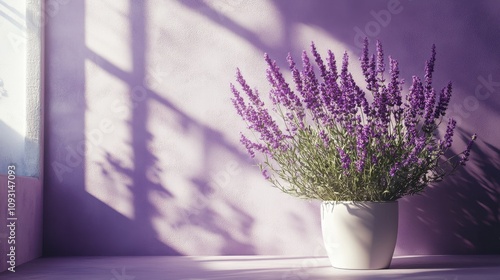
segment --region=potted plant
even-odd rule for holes
[[[247,124],[253,139],[241,133],[241,141],[252,158],[259,154],[259,163],[263,176],[274,186],[286,193],[302,198],[322,200],[321,213],[323,240],[333,267],[351,269],[371,269],[386,268],[390,265],[396,242],[398,219],[398,199],[407,195],[417,194],[423,191],[429,183],[441,180],[467,161],[475,135],[462,153],[449,156],[456,121],[445,116],[452,92],[452,83],[448,84],[438,91],[432,85],[436,51],[433,45],[431,57],[426,63],[423,80],[415,75],[407,94],[403,94],[403,81],[400,77],[398,62],[390,56],[387,66],[380,41],[376,45],[376,54],[369,55],[367,38],[360,58],[361,68],[366,84],[364,89],[356,83],[349,69],[349,56],[344,53],[339,71],[334,53],[330,51],[325,63],[313,43],[311,44],[312,62],[305,50],[302,54],[302,70],[298,69],[291,55],[287,57],[289,68],[295,87],[294,91],[288,84],[276,62],[264,55],[268,68],[266,74],[271,88],[269,93],[270,105],[265,105],[257,90],[250,87],[238,68],[236,78],[241,90],[231,83],[232,101],[237,112]],[[444,121],[447,125],[442,137],[438,133],[440,126]]]

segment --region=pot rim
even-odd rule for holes
[[[352,201],[348,200],[344,201],[326,200],[325,200],[321,202],[323,203],[321,204],[359,204],[364,203],[383,204],[392,204],[400,202],[398,200],[390,201]]]

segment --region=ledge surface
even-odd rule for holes
[[[15,268],[16,272],[6,271],[0,274],[0,279],[59,280],[147,280],[166,279],[170,280],[181,279],[189,280],[208,279],[326,279],[361,280],[366,279],[451,280],[500,280],[500,255],[477,256],[403,256],[395,257],[390,268],[382,270],[342,270],[331,267],[327,257],[255,256],[211,256],[196,257],[190,256],[180,257],[158,256],[102,257],[78,257],[40,258]]]

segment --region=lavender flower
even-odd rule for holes
[[[242,98],[240,93],[235,87],[233,84],[230,84],[231,90],[234,96],[234,98],[231,98],[233,105],[236,109],[238,114],[239,115],[244,118],[245,116],[246,109],[246,105],[243,98]]]
[[[365,161],[367,160],[360,158],[357,161],[356,159],[355,166],[356,164],[356,169],[358,172],[362,172],[364,170],[365,166]]]
[[[436,57],[436,53],[435,46],[433,43],[431,50],[431,58],[426,62],[425,73],[425,92],[427,93],[431,91],[432,89],[432,77],[433,75]]]
[[[434,113],[434,118],[437,119],[442,116],[444,116],[451,98],[452,90],[452,84],[450,81],[447,86],[441,90],[441,92],[439,98],[439,102]]]
[[[342,166],[342,168],[346,169],[346,170],[350,168],[351,160],[349,156],[343,149],[339,148],[337,148],[337,149],[339,153],[340,158]]]
[[[271,61],[271,60],[267,54],[267,52],[264,56],[267,63],[269,67],[267,71],[267,78],[270,84],[273,86],[272,91],[276,99],[276,103],[280,103],[284,105],[288,108],[291,108],[294,95],[285,81],[280,71],[280,70],[275,61]]]
[[[425,121],[423,129],[427,132],[431,130],[434,123],[434,109],[436,101],[436,95],[435,91],[432,87],[432,78],[434,70],[435,61],[436,53],[435,49],[435,45],[433,45],[431,51],[431,58],[427,61],[425,69],[425,85],[424,89],[425,105],[424,109],[425,111],[424,115]]]
[[[399,171],[401,167],[401,163],[398,162],[394,164],[393,167],[392,166],[389,172],[389,175],[392,177],[394,177],[398,171]]]
[[[362,72],[365,77],[366,82],[368,83],[369,78],[368,78],[370,73],[369,70],[370,65],[369,56],[368,46],[369,46],[368,38],[365,38],[364,41],[362,53],[362,56],[360,57],[361,65]]]
[[[357,141],[356,146],[357,156],[358,158],[356,162],[356,167],[358,172],[362,172],[364,169],[366,159],[368,151],[367,150],[367,145],[369,142],[370,131],[371,129],[369,125],[364,126],[360,125],[357,130]]]
[[[376,97],[373,104],[376,112],[376,115],[378,119],[378,127],[384,132],[387,128],[388,124],[390,120],[390,117],[388,109],[389,104],[388,103],[388,94],[389,94],[387,89],[385,86],[381,88],[380,93]]]
[[[238,91],[232,85],[232,89],[234,97],[232,101],[237,111],[249,125],[248,128],[254,130],[260,134],[260,140],[264,141],[266,145],[270,146],[274,149],[278,148],[283,149],[287,148],[283,141],[285,137],[280,129],[269,113],[267,109],[264,108],[264,104],[260,98],[257,90],[251,90],[238,68],[237,73],[237,80],[250,100],[252,104],[246,104]],[[243,143],[247,146],[247,142]]]
[[[343,94],[342,97],[343,97],[341,102],[337,102],[341,110],[342,114],[347,115],[352,114],[354,109],[356,105],[355,94],[353,86],[353,79],[351,75],[348,70],[349,61],[349,57],[346,51],[343,57],[342,68],[341,72],[340,77],[341,82],[340,89]]]
[[[368,102],[365,96],[365,92],[360,88],[356,85],[354,85],[355,95],[356,106],[360,108],[365,116],[370,116],[370,107]]]
[[[320,84],[321,100],[327,112],[324,113],[322,123],[325,124],[329,123],[332,124],[335,118],[338,118],[339,110],[342,106],[341,94],[342,92],[337,83],[338,76],[336,64],[335,56],[331,50],[328,51],[328,69],[324,64],[320,56],[317,52],[313,43],[312,46],[312,51],[315,57],[316,62],[321,72],[324,82]]]
[[[426,92],[425,100],[424,119],[425,119],[424,124],[424,128],[423,126],[424,131],[429,132],[434,124],[434,117],[433,113],[434,113],[435,102],[435,98],[436,94],[434,89],[429,90],[431,91]]]
[[[420,78],[419,77],[413,76],[413,82],[411,87],[410,88],[410,94],[407,96],[408,100],[407,106],[411,108],[411,110],[413,110],[419,115],[423,115],[423,111],[425,107],[425,98],[423,84]]]
[[[263,55],[269,67],[266,72],[268,80],[272,87],[270,93],[270,97],[274,104],[278,103],[282,104],[291,112],[295,112],[300,122],[302,123],[305,116],[301,101],[297,95],[290,89],[289,84],[285,80],[276,62],[271,60],[267,54]],[[294,62],[290,57],[290,60],[294,68]],[[291,126],[294,126],[293,122],[289,122]]]
[[[237,68],[237,72],[236,76],[237,80],[243,89],[244,91],[250,99],[251,102],[256,106],[260,107],[264,106],[264,104],[259,97],[249,86],[246,82],[241,73],[239,68]]]
[[[450,148],[452,145],[452,137],[454,133],[454,129],[456,125],[456,121],[454,119],[450,118],[448,122],[447,129],[445,134],[444,139],[440,144],[441,144],[441,149],[444,150]]]
[[[420,155],[426,146],[426,137],[424,136],[420,136],[415,139],[415,143],[411,151],[406,157],[403,161],[402,165],[405,167],[408,167],[415,164],[420,165]]]
[[[242,134],[240,134],[240,142],[244,145],[247,150],[247,151],[251,157],[252,158],[256,157],[255,156],[255,144],[250,141],[247,137]]]
[[[450,118],[443,139],[436,139],[436,132],[448,107],[452,92],[451,82],[438,92],[432,87],[436,53],[433,45],[431,57],[425,64],[425,73],[423,79],[413,75],[408,94],[403,98],[404,80],[400,78],[399,63],[389,55],[387,70],[382,44],[377,40],[375,54],[370,55],[368,48],[368,39],[365,38],[361,60],[361,68],[366,84],[366,88],[373,96],[373,102],[368,102],[364,89],[357,85],[349,68],[349,56],[344,52],[341,68],[337,71],[335,55],[330,50],[324,62],[315,45],[311,42],[312,63],[304,50],[302,54],[302,68],[298,69],[291,55],[286,56],[295,87],[291,89],[277,63],[265,53],[264,58],[267,64],[266,76],[270,86],[269,95],[270,105],[264,104],[257,89],[251,89],[238,68],[235,76],[240,88],[230,84],[233,106],[256,137],[252,141],[242,134],[240,141],[253,159],[258,153],[264,156],[261,166],[263,176],[282,191],[295,195],[326,200],[395,200],[405,195],[421,192],[429,183],[440,179],[468,161],[473,142],[476,138],[475,134],[458,160],[453,157],[446,158],[446,151],[451,148],[456,121]],[[385,71],[389,72],[388,81],[385,80]],[[451,164],[443,166],[443,161]]]
[[[467,146],[465,151],[461,154],[464,154],[461,156],[460,165],[465,166],[467,161],[469,160],[470,152],[471,149],[473,144],[477,137],[477,134],[473,134],[473,135]]]
[[[417,77],[413,75],[413,81],[409,94],[406,98],[407,102],[405,105],[404,116],[404,124],[406,128],[407,132],[407,138],[410,143],[417,137],[417,133],[416,126],[418,122],[418,116],[423,115],[423,108],[425,107],[425,103],[423,95],[423,86],[421,80]]]
[[[401,92],[401,88],[404,81],[400,80],[399,75],[400,74],[399,69],[398,61],[389,56],[390,70],[391,79],[387,89],[388,89],[389,94],[388,98],[388,102],[390,106],[394,106],[398,107],[394,109],[394,116],[398,121],[403,113],[403,109],[401,107],[402,103]]]
[[[326,130],[321,130],[319,136],[320,138],[323,142],[323,144],[325,148],[329,147],[330,141],[328,134],[324,131]]]
[[[377,68],[376,72],[382,76],[385,70],[384,60],[384,56],[382,46],[380,42],[380,41],[377,40],[376,44],[377,52]],[[382,78],[381,77],[381,82],[383,82]]]
[[[305,105],[306,103],[306,108],[310,110],[314,120],[320,120],[323,114],[320,101],[319,94],[319,84],[314,72],[313,66],[311,64],[306,52],[304,51],[302,55],[303,67],[304,68],[302,78],[303,90],[302,94]]]
[[[378,89],[378,85],[376,77],[376,58],[375,54],[373,54],[370,59],[368,71],[368,74],[366,78],[367,85],[367,89],[371,91],[375,94],[377,94]]]
[[[333,82],[337,79],[338,75],[337,71],[335,55],[334,54],[331,50],[328,50],[328,63],[330,75]]]
[[[318,53],[316,48],[314,42],[311,42],[311,50],[316,62],[318,66],[320,71],[321,77],[325,78],[327,75],[327,70],[319,53]]]
[[[295,84],[298,91],[303,95],[304,95],[303,90],[302,78],[301,77],[300,72],[295,66],[296,64],[293,59],[290,53],[288,53],[287,58],[288,64],[289,62],[289,67],[292,73]]]

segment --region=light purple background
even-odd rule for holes
[[[421,76],[433,42],[437,47],[436,86],[441,87],[452,79],[455,88],[449,113],[458,119],[460,128],[454,138],[456,151],[461,150],[472,133],[480,135],[468,168],[430,188],[421,196],[402,199],[400,203],[400,226],[396,254],[474,254],[500,253],[499,120],[500,98],[499,1],[489,1],[228,1],[74,1],[57,1],[46,24],[45,90],[46,94],[44,212],[44,255],[205,255],[248,254],[322,255],[318,202],[309,202],[289,197],[268,186],[238,142],[239,132],[244,127],[231,107],[229,85],[234,79],[235,68],[239,66],[250,83],[266,94],[265,67],[262,56],[267,51],[284,69],[286,52],[291,51],[295,57],[314,40],[323,54],[330,48],[339,56],[345,48],[352,56],[352,69],[357,69],[360,50],[355,39],[358,28],[371,38],[382,40],[386,53],[399,60],[403,76],[409,81],[413,73]],[[485,87],[483,80],[492,80],[496,85]]]

